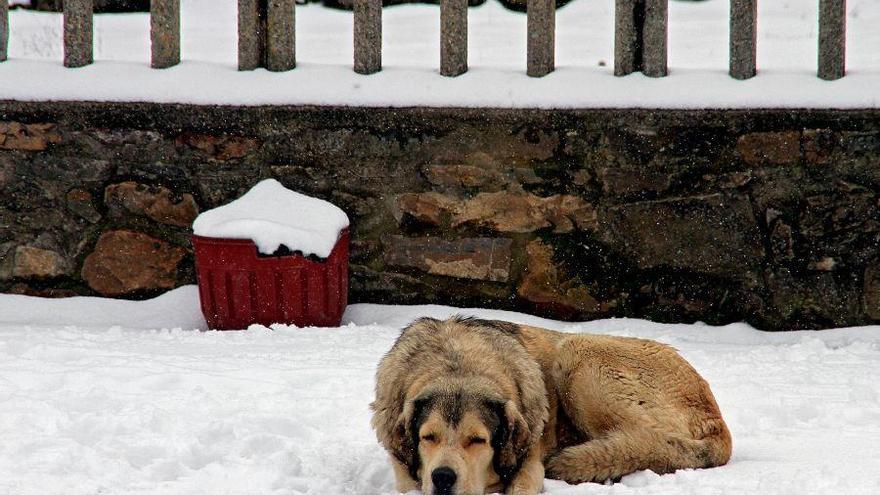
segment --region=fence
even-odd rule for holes
[[[295,68],[295,0],[238,0],[239,70],[250,70],[263,67],[271,71],[285,71]],[[622,76],[638,70],[651,77],[667,76],[668,0],[615,0],[615,75]],[[845,73],[846,0],[819,0],[819,40],[818,77],[828,80],[840,79]],[[527,0],[527,75],[540,78],[554,70],[555,30],[555,0]],[[730,75],[740,80],[756,76],[757,0],[730,0]],[[382,0],[354,0],[354,71],[361,74],[370,74],[381,70]],[[440,0],[441,46],[441,75],[455,77],[467,71],[467,0]],[[167,68],[180,63],[180,0],[151,0],[151,18],[152,68]],[[93,0],[64,0],[64,66],[80,67],[93,62],[92,30]],[[6,60],[8,36],[8,1],[0,0],[0,61]]]

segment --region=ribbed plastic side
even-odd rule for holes
[[[321,262],[311,261],[299,255],[271,257],[260,257],[253,242],[248,240],[220,239],[192,236],[202,311],[210,328],[222,330],[247,328],[251,324],[267,325],[281,323],[302,326],[338,326],[348,301],[348,254],[349,232],[344,230],[328,258]]]

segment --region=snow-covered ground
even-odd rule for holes
[[[635,320],[609,320],[578,324],[555,322],[515,313],[430,306],[350,306],[341,329],[254,328],[241,332],[203,332],[195,287],[183,287],[151,301],[131,302],[89,298],[48,300],[0,294],[0,494],[56,494],[375,494],[393,491],[392,473],[368,423],[375,365],[406,322],[423,315],[441,317],[457,312],[530,323],[572,332],[587,331],[654,338],[674,345],[710,382],[734,437],[734,456],[729,466],[657,476],[649,472],[633,474],[616,485],[545,483],[550,494],[832,494],[880,494],[880,329],[872,327],[815,332],[762,333],[745,326],[664,325]]]
[[[10,60],[0,64],[0,99],[138,101],[233,104],[301,104],[402,106],[535,107],[770,107],[863,108],[880,106],[880,29],[880,0],[848,0],[849,76],[831,83],[816,78],[818,0],[778,0],[759,2],[758,78],[739,82],[728,77],[729,1],[670,2],[670,77],[654,80],[638,74],[619,79],[613,76],[613,0],[575,0],[557,13],[557,71],[539,80],[525,76],[526,18],[491,1],[469,11],[470,72],[454,79],[439,76],[439,8],[428,5],[405,5],[384,9],[384,71],[367,77],[352,72],[352,14],[315,5],[297,6],[297,69],[286,73],[237,72],[237,21],[235,0],[186,0],[182,2],[183,64],[167,70],[150,70],[149,20],[146,14],[97,15],[95,23],[95,64],[81,69],[62,68],[62,15],[18,10],[10,13]]]

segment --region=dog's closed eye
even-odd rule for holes
[[[436,441],[436,435],[432,433],[432,434],[421,435],[421,440],[423,441],[432,443]]]
[[[471,437],[468,439],[467,446],[482,445],[487,443],[487,440],[484,438],[474,436],[476,437]]]

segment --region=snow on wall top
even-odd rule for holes
[[[329,202],[301,194],[287,189],[275,179],[267,179],[260,182],[238,199],[226,205],[201,213],[193,223],[194,234],[205,237],[253,240],[262,254],[272,254],[283,245],[292,251],[301,251],[305,256],[316,255],[322,258],[328,257],[336,243],[342,230],[348,227],[349,219],[343,211]]]
[[[526,76],[526,17],[491,2],[469,10],[469,72],[451,79],[439,75],[439,12],[435,5],[405,5],[383,9],[383,71],[365,77],[352,71],[352,14],[313,5],[297,5],[296,42],[298,68],[287,72],[237,71],[237,3],[233,0],[189,0],[181,3],[182,63],[166,70],[151,69],[148,14],[102,15],[95,16],[95,64],[75,70],[62,67],[62,15],[19,10],[10,13],[9,60],[0,64],[0,99],[31,101],[61,100],[114,101],[240,105],[430,106],[530,108],[880,108],[880,29],[880,0],[849,0],[848,19],[847,77],[831,83],[817,78],[818,1],[766,2],[758,4],[758,76],[746,81],[733,80],[727,73],[729,52],[729,2],[722,0],[699,2],[669,2],[669,77],[654,79],[635,74],[625,77],[613,77],[614,1],[575,0],[557,12],[556,71],[541,79]]]

